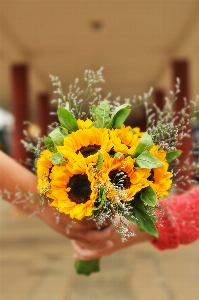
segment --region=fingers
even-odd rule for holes
[[[84,260],[88,260],[95,259],[99,258],[104,255],[108,255],[112,252],[108,250],[111,249],[113,247],[113,243],[110,241],[108,241],[100,246],[100,249],[99,247],[95,249],[81,247],[81,243],[73,240],[71,241],[76,253],[75,253],[73,257],[77,259]]]
[[[100,244],[100,243],[105,241],[110,238],[114,230],[112,226],[109,226],[101,230],[96,229],[92,229],[88,230],[82,229],[81,230],[77,228],[70,224],[68,224],[67,227],[67,236],[68,238],[84,242],[86,244],[84,245],[93,244]]]

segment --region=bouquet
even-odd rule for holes
[[[35,168],[38,178],[38,190],[43,202],[56,208],[58,214],[68,214],[72,220],[93,220],[96,224],[97,228],[101,228],[111,223],[124,240],[134,234],[129,227],[127,220],[137,224],[143,230],[157,237],[158,233],[155,225],[156,221],[156,210],[158,206],[158,200],[168,195],[175,174],[171,167],[171,162],[182,153],[176,146],[183,137],[182,131],[182,119],[174,126],[171,103],[168,101],[164,112],[158,112],[159,116],[156,125],[148,116],[149,124],[146,131],[142,132],[136,127],[125,126],[124,123],[131,111],[131,105],[129,100],[122,104],[117,100],[111,103],[109,94],[104,100],[100,95],[100,87],[93,87],[103,81],[102,70],[96,72],[90,71],[85,71],[86,88],[82,91],[77,85],[77,79],[74,85],[70,86],[68,95],[64,96],[60,82],[57,77],[50,76],[56,89],[55,93],[60,94],[57,103],[57,115],[59,123],[52,124],[50,133],[39,141],[37,146],[33,146],[24,141],[26,148],[36,153]],[[99,260],[85,261],[75,260],[76,273],[88,275],[99,270]],[[141,98],[140,103],[145,103],[152,91]],[[120,225],[116,224],[115,219],[118,215],[120,219]],[[86,103],[88,112],[84,111]]]

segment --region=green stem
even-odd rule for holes
[[[84,261],[76,259],[74,264],[76,271],[76,273],[83,275],[89,276],[91,274],[95,272],[99,272],[100,271],[100,267],[99,265],[100,259],[96,259],[87,261]]]

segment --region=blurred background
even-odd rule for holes
[[[97,70],[104,66],[103,74],[106,82],[102,85],[102,96],[112,93],[111,100],[119,96],[123,99],[141,95],[153,86],[154,90],[150,102],[163,107],[165,97],[174,87],[177,76],[181,80],[181,92],[175,110],[183,108],[183,98],[195,100],[199,94],[199,0],[193,0],[91,0],[74,0],[24,1],[14,0],[4,1],[0,0],[0,149],[16,159],[25,159],[27,155],[20,141],[23,137],[24,121],[33,122],[33,133],[39,130],[41,135],[48,133],[48,125],[56,119],[48,113],[56,108],[50,103],[54,96],[49,75],[59,76],[64,91],[67,95],[69,85],[78,77],[82,83],[85,69]],[[1,267],[0,271],[2,300],[13,299],[61,300],[66,299],[124,299],[143,300],[158,299],[177,300],[198,299],[199,291],[198,285],[199,272],[198,243],[172,251],[160,254],[149,245],[126,250],[109,258],[103,259],[103,269],[101,273],[86,279],[73,274],[72,250],[69,242],[58,236],[35,219],[18,217],[7,205],[1,203],[0,217],[2,246],[1,251]],[[146,120],[142,105],[130,115],[127,121],[129,125],[140,126],[144,131]],[[192,137],[185,142],[183,150],[185,154],[189,151],[191,143],[199,140],[199,117],[192,123]]]

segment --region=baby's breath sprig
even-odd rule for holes
[[[27,152],[32,153],[34,158],[34,160],[29,158],[26,159],[25,164],[31,167],[32,171],[35,173],[36,168],[35,164],[37,159],[40,157],[41,153],[44,149],[43,140],[43,138],[38,137],[40,136],[35,136],[34,139],[30,137],[27,130],[23,130],[24,138],[21,142],[24,146]]]
[[[69,86],[69,91],[66,97],[64,94],[62,88],[61,83],[57,77],[50,75],[53,86],[56,86],[57,88],[54,93],[59,94],[57,95],[62,96],[56,100],[55,98],[52,102],[57,102],[58,106],[58,107],[62,107],[68,110],[72,113],[73,113],[75,117],[80,119],[81,118],[86,116],[87,115],[83,110],[84,105],[88,103],[93,105],[96,102],[100,102],[101,98],[100,94],[101,88],[93,86],[97,84],[104,81],[102,74],[103,67],[102,69],[101,67],[98,71],[86,70],[84,74],[84,81],[86,85],[84,89],[83,90],[78,86],[79,78],[75,79],[75,80],[74,84]]]
[[[180,81],[177,77],[175,88],[175,92],[171,91],[171,100],[167,96],[165,99],[165,104],[163,110],[159,109],[155,103],[151,108],[145,101],[145,106],[147,121],[147,131],[151,136],[154,143],[159,145],[161,149],[167,151],[171,151],[176,149],[180,145],[183,138],[189,137],[191,133],[190,128],[191,123],[195,117],[197,110],[197,101],[199,105],[199,100],[195,101],[190,101],[189,106],[186,99],[184,99],[184,108],[179,111],[175,111],[173,107],[174,103],[177,101],[180,90]],[[194,111],[191,114],[190,111]]]

